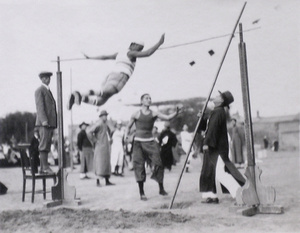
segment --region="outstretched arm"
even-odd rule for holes
[[[128,56],[132,58],[143,57],[148,57],[152,55],[164,42],[165,34],[163,34],[158,42],[153,46],[147,50],[143,51],[130,51],[128,52]]]
[[[178,114],[182,112],[182,107],[177,106],[176,109],[176,111],[175,112],[168,115],[164,114],[160,112],[156,112],[157,117],[162,120],[170,120],[177,116]]]
[[[112,60],[116,59],[116,57],[118,53],[117,53],[110,55],[103,55],[99,56],[91,57],[83,53],[83,55],[84,55],[86,59],[101,60]]]

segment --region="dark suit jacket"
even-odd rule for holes
[[[77,144],[79,151],[82,151],[82,148],[85,147],[92,148],[93,146],[89,139],[88,138],[88,137],[85,130],[81,130],[77,136]]]
[[[245,183],[245,179],[235,166],[229,159],[228,155],[229,149],[228,140],[226,119],[226,115],[225,111],[223,107],[216,107],[211,113],[208,123],[203,144],[209,146],[209,151],[204,153],[203,162],[200,179],[200,192],[207,192],[211,191],[216,192],[215,174],[216,170],[217,161],[219,156],[222,158],[225,164],[225,171],[233,176],[233,177],[241,186]],[[228,194],[228,191],[222,184],[222,191]]]
[[[160,149],[160,154],[162,162],[164,167],[170,170],[171,170],[171,168],[174,163],[174,159],[173,152],[172,148],[173,148],[176,146],[177,142],[177,138],[175,134],[169,129],[164,129],[158,138],[161,151]],[[162,144],[163,140],[166,136],[167,137],[167,141],[166,144]]]
[[[50,91],[43,85],[41,85],[35,92],[35,100],[37,113],[36,122],[36,126],[42,126],[43,121],[44,122],[48,122],[48,125],[54,128],[58,127],[57,126],[57,118],[56,103]]]

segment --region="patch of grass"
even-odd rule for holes
[[[48,232],[54,231],[52,232],[74,229],[78,230],[83,229],[127,229],[144,227],[157,228],[164,226],[169,226],[173,224],[181,223],[181,224],[191,220],[193,217],[170,213],[161,213],[156,211],[146,212],[133,212],[121,210],[120,211],[102,210],[93,211],[86,209],[77,209],[59,208],[57,209],[46,209],[29,211],[5,211],[0,214],[0,228],[9,232],[13,232],[23,228],[24,232],[34,229],[37,233],[39,229],[47,229]]]
[[[189,207],[194,203],[192,202],[181,202],[177,203],[174,203],[172,207],[172,209],[185,209]],[[169,207],[169,205],[165,204],[161,206],[160,209],[168,209]]]

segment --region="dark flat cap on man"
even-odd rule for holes
[[[83,122],[79,125],[79,129],[80,128],[84,125],[88,126],[90,125],[84,122]]]
[[[48,77],[50,77],[54,74],[52,72],[48,72],[44,71],[46,72],[42,72],[39,74],[39,78]]]
[[[99,117],[104,116],[102,115],[106,115],[107,117],[108,114],[106,110],[102,110],[100,113]]]
[[[219,91],[219,92],[222,97],[224,101],[224,106],[229,106],[229,104],[231,104],[234,100],[234,98],[232,94],[230,93],[232,92],[227,91],[223,92]]]

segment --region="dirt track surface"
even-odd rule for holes
[[[300,232],[300,224],[299,220],[300,212],[300,198],[299,152],[274,152],[268,151],[268,156],[257,161],[257,165],[262,171],[261,180],[263,185],[275,187],[276,193],[276,201],[274,205],[284,207],[284,214],[258,214],[251,217],[244,217],[234,205],[234,200],[228,195],[220,194],[220,203],[216,205],[202,204],[198,186],[201,163],[200,158],[192,159],[191,173],[184,173],[172,209],[168,209],[182,168],[182,162],[173,168],[171,172],[165,171],[165,189],[169,192],[169,196],[159,196],[158,191],[158,185],[152,180],[148,179],[145,184],[145,190],[148,200],[144,201],[139,200],[138,188],[132,171],[125,170],[125,177],[111,177],[111,182],[115,183],[115,186],[105,186],[103,180],[101,180],[102,187],[96,187],[95,176],[88,180],[79,180],[79,166],[72,171],[68,171],[68,185],[76,188],[76,197],[81,198],[81,205],[67,204],[51,208],[46,208],[44,203],[51,203],[51,194],[49,193],[45,202],[40,194],[35,194],[35,203],[31,204],[29,192],[25,198],[25,202],[21,202],[22,186],[22,179],[21,168],[0,168],[0,181],[8,187],[8,193],[0,196],[0,226],[1,232],[137,232],[190,232]],[[41,189],[41,183],[37,182],[36,188]],[[52,185],[52,181],[48,181],[48,190]],[[30,190],[31,184],[26,187]],[[243,169],[239,170],[244,173]]]

